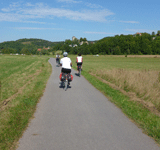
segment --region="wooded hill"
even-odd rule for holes
[[[88,42],[86,38],[82,38],[79,40],[77,39],[73,41],[69,40],[67,40],[59,42],[51,42],[46,40],[38,39],[20,39],[16,41],[13,41],[0,43],[0,49],[1,53],[10,54],[10,53],[15,54],[13,53],[26,54],[50,54],[50,51],[51,52],[55,53],[57,50],[66,51],[71,54],[75,54],[80,53],[84,55],[89,54],[93,54],[93,55],[97,54],[108,55],[126,55],[131,54],[136,55],[134,54],[142,55],[140,54],[147,55],[153,55],[160,54],[160,31],[158,31],[157,34],[153,33],[151,35],[147,33],[138,33],[134,35],[117,35],[113,37],[106,37],[98,41],[89,41]],[[81,44],[82,40],[85,43]],[[39,51],[37,50],[40,49]]]
[[[8,54],[12,53],[13,54],[17,53],[22,54],[39,54],[39,51],[36,50],[41,49],[42,49],[41,54],[43,51],[45,55],[46,54],[49,52],[53,51],[53,48],[56,44],[63,43],[65,42],[53,42],[41,39],[36,39],[30,38],[32,39],[28,39],[24,38],[26,39],[21,39],[14,41],[9,41],[1,43],[0,44],[0,49],[1,53]],[[50,48],[48,50],[44,49],[46,48]]]

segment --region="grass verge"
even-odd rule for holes
[[[17,71],[11,70],[12,72],[10,73],[11,79],[10,78],[9,76],[5,77],[2,73],[3,80],[2,81],[6,83],[8,83],[1,87],[2,91],[7,91],[3,89],[8,89],[9,87],[9,83],[11,83],[13,89],[13,84],[14,80],[11,80],[15,77],[12,77],[14,73],[17,75],[17,82],[14,83],[14,87],[17,87],[17,90],[12,92],[12,95],[11,93],[7,93],[7,98],[3,92],[2,94],[3,98],[2,96],[1,102],[2,101],[0,108],[0,149],[3,150],[12,150],[16,149],[17,143],[19,139],[28,125],[29,121],[32,117],[34,112],[35,112],[36,106],[39,99],[43,94],[47,81],[50,75],[52,70],[47,57],[42,58],[33,58],[32,56],[28,56],[24,58],[16,58],[19,62],[19,64],[23,64],[23,60],[26,65],[21,70],[20,67]],[[15,63],[16,60],[12,57],[10,58],[10,56],[5,56],[4,60],[9,59],[11,62],[11,59],[13,59]],[[17,62],[16,66],[20,66]],[[30,62],[31,63],[26,64],[26,62]],[[7,103],[6,102],[5,104],[6,100],[8,100]],[[27,71],[25,70],[30,69]]]

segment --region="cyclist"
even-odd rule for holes
[[[66,56],[68,56],[68,53],[66,52],[63,53],[64,59],[63,57],[60,61],[60,66],[62,66],[62,68],[61,72],[63,73],[67,73],[68,74],[69,73],[70,75],[71,71],[72,63],[70,58]]]
[[[59,53],[57,53],[56,58],[56,63],[60,64],[59,63],[60,57]]]
[[[78,67],[80,66],[82,70],[83,58],[81,55],[81,53],[79,53],[76,59],[77,67],[77,73],[79,73]]]

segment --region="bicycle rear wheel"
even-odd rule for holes
[[[79,69],[79,78],[81,75],[81,69]]]
[[[65,81],[65,92],[67,90],[68,82],[69,81]]]

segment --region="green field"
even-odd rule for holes
[[[83,56],[84,61],[82,75],[92,84],[114,103],[133,121],[148,135],[152,137],[160,144],[160,116],[159,118],[160,110],[160,74],[160,57],[153,58],[137,57],[134,58],[122,56],[99,56],[99,57],[88,55],[90,56]],[[15,149],[16,143],[22,135],[27,126],[29,121],[32,117],[39,99],[42,95],[48,79],[51,73],[51,67],[48,61],[48,56],[20,56],[0,55],[0,136],[0,149],[4,150],[11,149]],[[72,61],[74,70],[76,68],[76,55],[69,55]]]
[[[1,84],[0,93],[0,145],[0,149],[3,150],[11,149],[15,149],[16,143],[21,136],[28,124],[29,120],[32,116],[35,110],[37,102],[42,95],[48,79],[51,73],[51,67],[48,61],[48,57],[28,56],[14,56],[4,55],[0,57],[0,86]]]
[[[152,55],[152,58],[143,57],[129,57],[121,56],[121,54],[118,58],[118,56],[110,55],[102,55],[98,57],[91,55],[85,55],[83,56],[84,64],[83,68],[84,66],[85,71],[95,70],[106,69],[112,69],[117,68],[133,70],[146,70],[144,69],[156,70],[160,71],[160,57],[156,58],[155,59]],[[76,56],[72,55],[69,55],[69,56],[72,60],[74,63],[76,60]]]
[[[149,102],[153,104],[160,112],[160,58],[147,58],[142,56],[142,57],[127,57],[118,56],[120,57],[114,56],[101,56],[97,57],[93,56],[83,56],[84,60],[83,70],[86,72],[99,77],[113,84],[119,88],[128,92],[130,92],[135,93],[138,98],[142,98],[144,100],[149,103]],[[76,56],[71,55],[73,62],[76,60]],[[73,63],[73,64],[75,68],[75,63]]]

